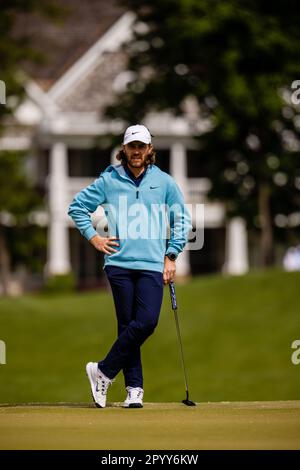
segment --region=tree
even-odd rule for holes
[[[135,75],[127,91],[118,97],[118,103],[107,110],[109,116],[120,117],[130,122],[142,119],[149,111],[168,109],[177,114],[183,114],[185,98],[192,95],[196,98],[201,116],[211,119],[211,130],[200,138],[203,158],[207,159],[207,169],[211,177],[212,187],[209,197],[225,200],[229,216],[239,214],[246,218],[250,228],[259,228],[261,235],[261,257],[264,267],[273,263],[273,244],[276,214],[287,215],[299,209],[299,183],[300,171],[299,148],[294,107],[289,100],[289,90],[292,82],[300,77],[300,33],[299,29],[300,11],[296,0],[279,0],[275,2],[262,2],[258,0],[155,0],[151,1],[125,0],[121,2],[137,13],[134,37],[127,49],[129,56],[129,68]]]
[[[0,31],[0,55],[1,59],[0,78],[5,84],[6,88],[6,96],[14,96],[14,106],[15,108],[24,94],[24,79],[21,73],[21,65],[26,61],[32,61],[38,63],[43,63],[46,59],[44,55],[36,51],[31,45],[29,36],[16,30],[15,26],[18,15],[35,13],[36,14],[45,16],[52,20],[60,20],[67,12],[53,0],[46,0],[42,2],[38,0],[1,0]],[[0,129],[4,117],[12,113],[12,106],[0,106]]]
[[[18,242],[17,247],[11,238],[17,239],[18,229],[29,229],[28,215],[35,209],[41,206],[42,200],[37,190],[30,181],[25,170],[25,164],[26,154],[17,152],[0,151],[0,278],[3,290],[5,294],[9,293],[11,262],[12,256],[23,250],[22,259],[27,258],[24,254],[24,241],[26,237],[22,236],[22,243]],[[51,0],[41,2],[37,0],[1,0],[0,31],[0,52],[1,60],[0,79],[5,83],[7,98],[13,97],[14,107],[0,105],[0,129],[3,133],[5,120],[13,111],[24,95],[24,80],[20,74],[21,66],[24,61],[40,61],[44,58],[33,49],[30,44],[30,39],[22,34],[16,34],[14,26],[18,14],[29,13],[39,13],[52,19],[61,18],[62,8]],[[30,251],[30,240],[37,239],[39,229],[34,230],[31,226],[31,239],[27,239],[27,251]],[[9,238],[9,226],[13,227],[15,237]]]
[[[10,240],[8,240],[9,227],[16,227],[21,228],[25,231],[29,225],[28,216],[32,211],[42,206],[42,201],[37,191],[29,181],[25,171],[24,161],[26,157],[24,153],[8,151],[1,151],[0,154],[0,278],[4,295],[10,292],[11,253],[8,248]]]

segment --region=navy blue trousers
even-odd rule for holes
[[[135,270],[123,268],[115,266],[106,266],[105,271],[111,286],[117,318],[118,326],[118,337],[105,358],[98,363],[99,368],[108,378],[113,379],[122,369],[125,380],[125,386],[138,387],[143,388],[143,378],[141,357],[141,353],[140,349],[145,340],[152,334],[158,322],[163,296],[163,274],[159,272],[147,270]]]

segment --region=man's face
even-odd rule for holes
[[[123,149],[126,155],[127,159],[127,163],[129,167],[138,168],[143,167],[148,156],[152,150],[152,144],[146,144],[142,142],[138,141],[133,141],[125,145],[123,145]]]

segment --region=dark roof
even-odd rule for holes
[[[18,15],[15,30],[18,36],[24,35],[29,36],[32,45],[34,49],[42,53],[45,57],[45,62],[41,64],[24,63],[22,65],[26,72],[39,83],[42,88],[46,90],[50,88],[56,80],[60,77],[119,19],[126,10],[118,5],[117,0],[56,0],[56,3],[61,4],[63,8],[68,10],[64,19],[59,23],[51,21],[35,14],[26,14]]]

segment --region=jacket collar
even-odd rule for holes
[[[111,168],[119,174],[120,176],[130,180],[131,181],[132,181],[130,178],[127,174],[122,164],[118,164],[116,165],[112,165],[108,168]],[[153,170],[153,165],[149,164],[145,171],[145,175],[144,176],[149,173]]]

